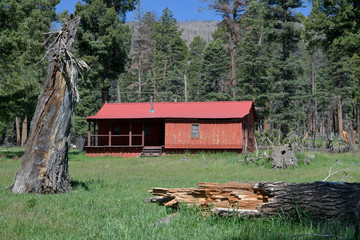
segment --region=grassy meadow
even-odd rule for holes
[[[238,161],[244,156],[231,153],[205,154],[206,162],[200,154],[194,155],[189,154],[158,157],[124,159],[112,157],[86,157],[84,153],[73,151],[69,154],[69,169],[73,189],[72,193],[52,195],[24,194],[14,194],[6,188],[11,185],[16,172],[21,162],[22,148],[0,149],[0,239],[234,239],[289,239],[289,235],[310,233],[324,235],[334,234],[347,239],[352,239],[355,227],[341,223],[315,223],[303,217],[298,221],[289,221],[281,216],[270,218],[251,219],[237,218],[220,218],[216,216],[202,216],[199,209],[182,207],[171,219],[169,224],[152,224],[158,220],[171,214],[175,211],[153,204],[144,204],[144,199],[152,196],[146,191],[154,187],[194,187],[197,182],[266,181],[310,182],[324,179],[328,175],[330,166],[333,170],[350,169],[351,182],[360,182],[360,153],[333,154],[317,153],[297,153],[300,159],[312,154],[313,160],[305,166],[301,160],[298,166],[287,169],[272,169],[268,163],[264,163],[259,166]],[[325,239],[320,237],[306,235],[295,239]],[[340,179],[342,176],[334,176],[331,180]]]

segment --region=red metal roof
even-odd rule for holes
[[[87,119],[139,119],[162,118],[171,118],[194,119],[192,118],[201,119],[218,119],[241,118],[249,114],[254,102],[250,101],[230,101],[226,102],[154,102],[153,104],[155,111],[150,113],[151,106],[150,102],[142,103],[105,103],[104,105],[96,115],[85,118]]]

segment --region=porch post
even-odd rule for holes
[[[144,146],[144,121],[142,121],[142,146]]]
[[[112,125],[110,120],[109,123],[109,139],[108,142],[110,147],[112,145],[111,140],[111,131],[112,127],[111,129]]]
[[[132,122],[130,119],[129,126],[129,146],[132,146]]]
[[[88,123],[88,147],[92,146],[91,145],[91,120],[89,120]]]

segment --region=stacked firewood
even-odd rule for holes
[[[337,218],[357,221],[360,212],[360,183],[341,183],[325,182],[303,183],[265,182],[253,183],[255,182],[230,182],[226,183],[198,183],[196,188],[160,188],[156,187],[149,191],[149,192],[158,197],[149,198],[144,201],[149,202],[156,202],[167,207],[178,208],[180,203],[184,203],[197,206],[211,210],[222,216],[227,215],[247,215],[251,216],[272,215],[283,213],[290,215],[300,211],[316,218],[332,219]]]

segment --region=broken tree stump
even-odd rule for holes
[[[325,182],[303,183],[267,182],[229,182],[227,183],[197,183],[198,188],[154,188],[148,192],[160,197],[158,197],[152,201],[148,199],[147,202],[157,202],[162,205],[169,207],[176,208],[182,203],[198,206],[211,210],[220,215],[270,216],[280,214],[292,215],[301,212],[314,218],[323,219],[338,219],[355,221],[357,207],[360,200],[360,183],[341,183]]]
[[[274,147],[272,154],[273,161],[272,162],[272,167],[275,168],[286,168],[290,166],[297,165],[298,160],[290,144],[289,145],[279,146]]]
[[[71,190],[68,168],[68,153],[70,137],[70,125],[75,101],[77,96],[76,83],[78,69],[82,69],[88,66],[84,62],[76,60],[71,53],[72,47],[80,20],[78,16],[71,15],[60,31],[55,33],[55,41],[50,44],[48,52],[52,52],[52,59],[50,60],[48,73],[43,92],[40,94],[32,122],[31,127],[30,134],[21,165],[15,177],[12,189],[13,193],[26,193],[30,192],[43,193],[51,193],[66,192]]]

